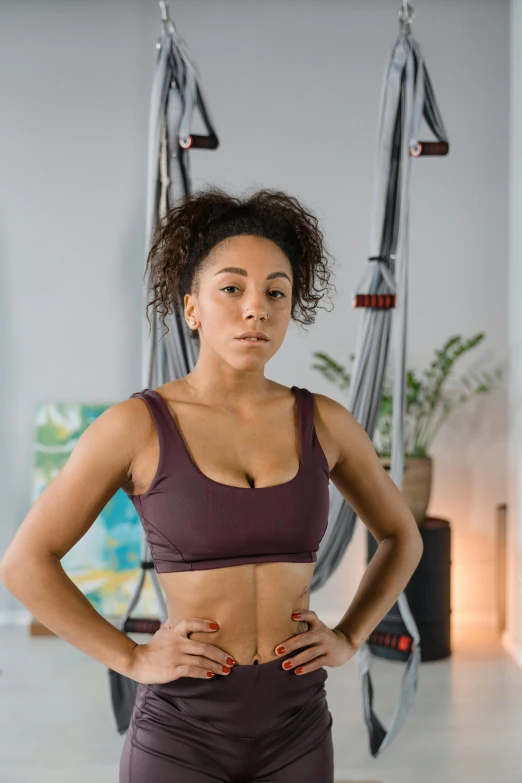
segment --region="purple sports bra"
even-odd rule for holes
[[[155,425],[159,441],[159,459],[157,471],[148,490],[142,495],[129,495],[141,520],[157,572],[188,571],[270,561],[315,562],[317,549],[328,524],[330,475],[328,462],[315,432],[313,396],[307,389],[292,386],[297,405],[301,454],[298,474],[283,484],[265,487],[238,487],[220,483],[204,475],[193,461],[167,404],[159,394],[150,388],[130,395],[143,399],[147,404]]]

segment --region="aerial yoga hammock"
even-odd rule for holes
[[[365,292],[355,294],[353,305],[364,309],[347,407],[373,439],[389,352],[392,310],[395,310],[394,368],[391,478],[401,490],[404,466],[404,429],[409,213],[409,179],[411,158],[427,155],[447,155],[450,146],[421,50],[411,34],[413,8],[404,0],[399,16],[401,30],[385,72],[381,101],[371,222],[369,265],[359,285],[368,282]],[[146,256],[149,250],[155,227],[170,205],[191,192],[189,149],[195,147],[214,149],[219,145],[203,96],[200,78],[190,51],[170,19],[167,0],[160,0],[163,23],[150,106],[146,231]],[[370,753],[375,759],[385,750],[403,726],[416,693],[420,658],[420,636],[404,592],[396,601],[408,635],[390,641],[410,653],[403,674],[399,701],[387,731],[373,710],[373,688],[370,672],[371,652],[366,641],[356,654],[363,695],[363,712],[368,732]],[[144,315],[142,327],[142,388],[153,388],[191,372],[198,358],[182,317],[182,302],[172,312],[167,315],[169,341],[160,340],[159,316],[153,311],[151,333]],[[155,633],[167,618],[167,608],[146,541],[143,537],[140,580],[118,627],[124,632]],[[358,516],[331,482],[328,526],[319,549],[310,591],[322,586],[340,564],[353,535]],[[118,731],[123,734],[128,728],[138,683],[109,669],[111,696]],[[158,600],[160,619],[130,617],[138,601],[148,571]],[[209,135],[203,136],[190,135],[191,119],[197,106]],[[418,141],[422,115],[438,141],[431,142]],[[147,279],[144,290],[144,313],[150,286]]]

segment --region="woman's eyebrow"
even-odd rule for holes
[[[214,276],[225,272],[230,273],[236,273],[242,275],[246,277],[248,276],[247,270],[239,267],[225,267],[216,272]],[[287,279],[290,283],[292,282],[287,273],[283,271],[274,271],[267,275],[267,280],[279,277],[283,277]]]

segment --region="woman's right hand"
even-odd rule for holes
[[[210,626],[213,621],[208,621],[198,618],[189,618],[181,621],[172,628],[167,620],[146,644],[138,644],[135,648],[130,678],[142,684],[162,684],[184,677],[191,677],[209,679],[216,674],[228,675],[235,662],[231,656],[216,646],[206,642],[191,640],[189,637],[191,632],[213,632],[219,628]]]

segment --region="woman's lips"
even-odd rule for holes
[[[235,338],[239,341],[249,345],[256,346],[267,344],[268,340],[258,339],[252,340],[254,339],[240,338]]]

